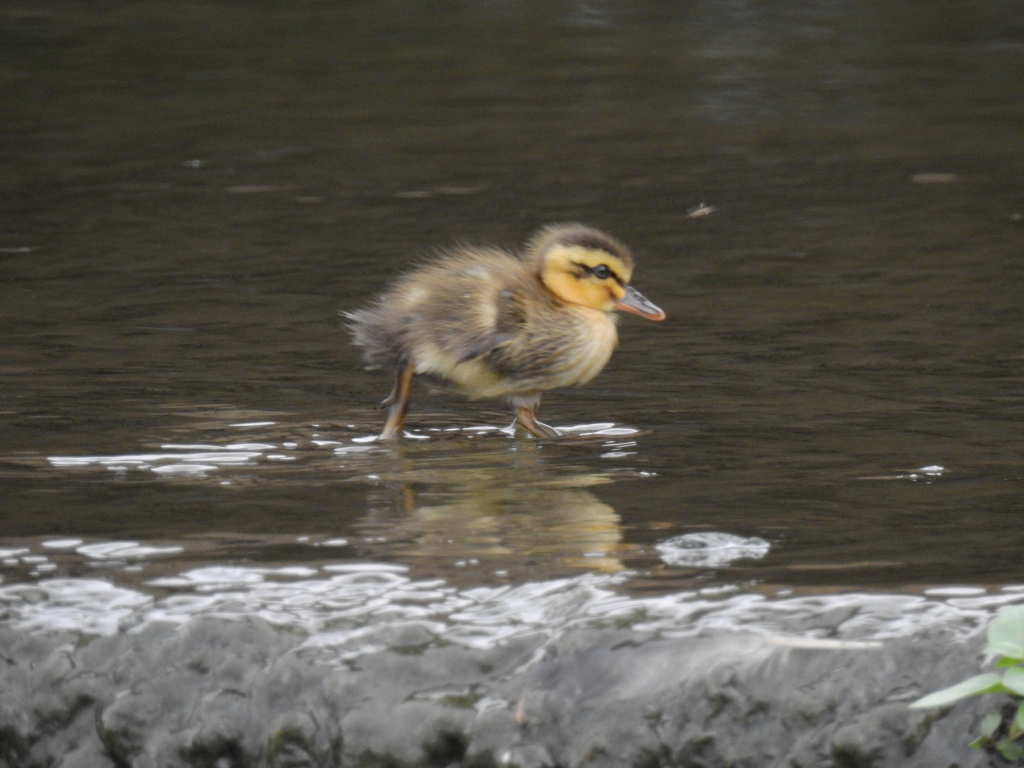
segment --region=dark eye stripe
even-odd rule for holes
[[[578,267],[581,271],[581,275],[588,273],[593,275],[599,279],[605,280],[610,278],[615,280],[621,286],[625,285],[622,280],[611,268],[604,264],[600,264],[596,266],[592,267],[574,261],[574,266]]]

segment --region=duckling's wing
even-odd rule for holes
[[[488,354],[500,346],[510,341],[514,336],[509,333],[495,332],[483,337],[476,339],[463,350],[458,362],[462,363]]]
[[[522,299],[510,290],[500,290],[494,300],[494,324],[491,330],[485,334],[473,339],[464,348],[457,362],[462,363],[489,354],[499,347],[513,340],[520,330],[525,319],[525,311],[522,305]]]

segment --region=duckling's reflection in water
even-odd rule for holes
[[[369,499],[369,514],[359,526],[365,540],[376,541],[392,556],[429,569],[447,572],[454,566],[478,566],[491,570],[532,578],[554,577],[583,569],[608,573],[624,570],[617,554],[622,538],[621,518],[611,506],[597,498],[587,487],[608,482],[607,476],[592,474],[556,475],[548,470],[533,450],[502,453],[510,461],[478,463],[458,468],[439,466],[425,455],[421,462],[396,447],[403,470],[386,478],[388,487],[373,490]]]

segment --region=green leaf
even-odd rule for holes
[[[1024,756],[1024,746],[1017,742],[1007,739],[997,742],[996,747],[1000,754],[1008,760],[1013,761],[1018,760]]]
[[[988,644],[984,650],[984,653],[1017,658],[1024,658],[1024,606],[1016,606],[1004,610],[993,620],[988,629]]]
[[[1024,695],[1024,668],[1018,667],[1012,667],[1003,672],[1002,681],[1003,685],[1009,689],[1014,693],[1020,695]]]
[[[1001,675],[994,673],[987,673],[977,675],[950,687],[931,693],[909,704],[913,708],[926,708],[947,705],[969,696],[985,693],[996,692],[1007,692],[1006,688],[1001,684]]]
[[[988,736],[983,735],[971,742],[968,746],[973,749],[986,749],[991,745],[993,740]]]
[[[1003,668],[1018,665],[1024,663],[1024,658],[1008,657],[1002,657],[993,665],[997,668]]]
[[[1016,713],[1014,722],[1017,728],[1024,731],[1024,702],[1018,708]]]
[[[998,728],[1002,721],[1001,713],[990,713],[983,718],[980,728],[984,738],[987,738],[992,736]]]

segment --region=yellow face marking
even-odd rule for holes
[[[611,312],[615,304],[625,295],[624,285],[629,284],[633,270],[617,257],[604,251],[585,248],[581,246],[558,246],[554,247],[546,254],[541,273],[541,279],[548,288],[563,301],[607,312]]]

